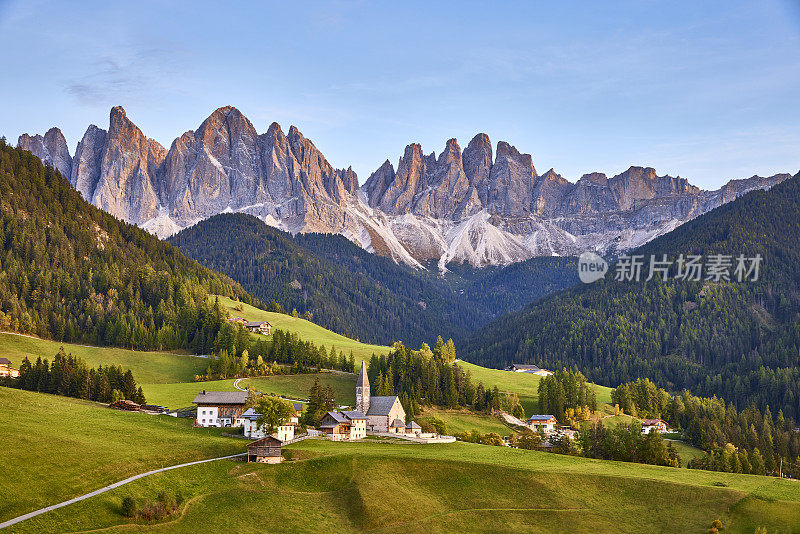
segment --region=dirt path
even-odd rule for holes
[[[220,460],[233,458],[246,455],[248,453],[240,453],[238,454],[191,462],[158,469],[136,475],[75,498],[56,504],[48,506],[1,523],[0,524],[0,530],[23,521],[42,514],[95,496],[142,478],[159,473],[179,468]]]

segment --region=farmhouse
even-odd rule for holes
[[[266,437],[264,430],[258,426],[257,421],[261,414],[255,412],[253,408],[249,408],[237,418],[235,426],[239,426],[243,427],[243,432],[244,436],[256,439]],[[271,435],[282,442],[291,441],[295,435],[295,423],[290,423],[283,425],[277,427],[277,432]]]
[[[256,321],[254,322],[247,322],[243,325],[251,332],[254,333],[258,333],[266,335],[271,335],[271,326],[269,322],[265,321]]]
[[[517,364],[515,363],[510,365],[505,368],[506,371],[517,372],[522,372],[526,373],[535,374],[539,376],[546,376],[554,374],[550,371],[531,364]]]
[[[555,430],[557,423],[556,418],[552,415],[532,415],[527,422],[529,428],[535,432],[541,430],[546,434],[548,434]]]
[[[247,395],[247,391],[217,392],[202,390],[195,398],[193,403],[197,405],[196,425],[206,427],[227,427],[234,426],[239,418],[245,411],[245,406]]]
[[[387,433],[393,431],[391,426],[395,420],[405,421],[406,415],[398,396],[370,396],[370,386],[367,374],[366,364],[362,360],[362,365],[356,383],[356,410],[366,415],[366,430],[372,432],[382,432]]]
[[[319,429],[333,441],[355,440],[364,438],[366,436],[367,424],[367,417],[361,411],[344,411],[340,412],[330,411],[323,416]]]
[[[282,462],[281,449],[282,442],[273,436],[267,436],[252,442],[248,446],[248,462],[268,463],[271,464]]]
[[[0,377],[6,377],[17,378],[19,375],[19,370],[11,367],[11,363],[10,360],[4,357],[0,357]]]
[[[295,425],[299,424],[299,420],[302,414],[303,408],[303,404],[298,402],[294,402],[292,403],[295,413],[291,418],[290,422]]]
[[[658,433],[667,433],[667,423],[660,419],[644,419],[641,424],[641,430],[642,434],[647,434],[654,431]]]

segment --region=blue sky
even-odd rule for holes
[[[36,1],[0,3],[0,99],[0,133],[14,142],[21,132],[43,133],[54,124],[64,130],[71,152],[90,122],[107,128],[109,107],[123,104],[130,118],[148,135],[168,147],[175,137],[198,126],[217,106],[236,105],[262,133],[275,120],[286,130],[293,123],[338,167],[352,165],[362,181],[388,157],[394,164],[408,142],[420,142],[426,152],[441,152],[447,139],[455,136],[463,148],[476,132],[486,132],[494,143],[504,139],[531,155],[540,174],[552,167],[572,181],[589,171],[617,174],[631,165],[654,166],[660,174],[682,175],[701,187],[716,188],[728,179],[800,170],[800,7],[797,1],[735,2],[403,2],[314,2],[296,6],[291,2],[235,7],[195,2],[76,3]]]

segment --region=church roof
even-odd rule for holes
[[[357,387],[362,387],[369,388],[369,382],[367,374],[366,364],[363,360],[357,379],[356,384]]]
[[[388,416],[392,407],[399,397],[396,396],[376,396],[371,398],[367,415]]]

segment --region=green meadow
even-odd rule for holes
[[[0,387],[0,448],[3,452],[0,467],[0,522],[49,504],[53,504],[88,492],[138,473],[179,463],[242,452],[241,442],[219,437],[219,429],[193,429],[190,420],[119,411],[97,403],[75,399]]]
[[[426,532],[705,532],[713,519],[721,519],[726,533],[751,533],[760,525],[772,532],[796,532],[800,525],[800,483],[775,478],[700,471],[585,459],[544,453],[463,443],[428,445],[375,440],[341,444],[313,438],[284,448],[289,461],[274,466],[226,460],[193,466],[155,475],[15,525],[13,532],[56,532],[107,529],[111,532],[251,532],[255,531]],[[184,427],[164,416],[143,416],[112,411],[102,407],[39,394],[0,390],[0,395],[29,395],[43,398],[39,407],[79,421],[91,420],[98,436],[143,426],[147,437],[129,443],[122,437],[107,445],[96,438],[80,438],[86,452],[70,449],[69,456],[48,464],[45,477],[38,468],[26,468],[22,477],[8,469],[0,473],[0,487],[15,499],[3,500],[0,518],[7,518],[125,477],[135,468],[128,464],[132,458],[142,470],[189,453],[198,454],[244,450],[244,442]],[[76,439],[56,425],[33,425],[2,438],[5,450],[33,441],[8,465],[20,466],[49,452],[42,443]],[[122,517],[121,500],[130,495],[141,502],[154,499],[162,491],[181,494],[187,499],[177,515],[154,525]],[[154,441],[161,435],[180,438],[167,455],[144,459],[154,446],[142,452],[143,440]],[[41,492],[31,480],[46,484]],[[31,399],[0,399],[35,402]]]
[[[486,433],[493,432],[502,435],[510,435],[515,432],[507,426],[498,418],[492,416],[480,415],[464,410],[453,410],[430,408],[425,408],[423,414],[418,418],[419,422],[428,420],[432,418],[437,418],[447,423],[447,434],[459,433],[469,431],[477,431],[481,433]]]

